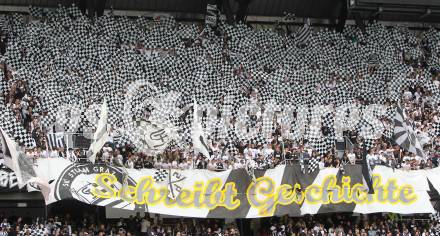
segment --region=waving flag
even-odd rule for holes
[[[217,5],[213,4],[207,4],[205,20],[205,24],[212,27],[216,27],[217,26],[218,18],[218,9]]]
[[[50,187],[48,182],[44,180],[37,176],[35,172],[33,163],[31,161],[13,140],[0,128],[0,132],[2,149],[4,157],[4,164],[14,172],[16,176],[19,189],[22,188],[29,183],[36,183],[43,196],[45,200],[48,200],[50,191]]]
[[[67,148],[67,146],[65,136],[63,132],[58,132],[56,133],[51,133],[47,134],[47,138],[49,146],[51,149],[60,148]]]
[[[193,115],[192,136],[192,141],[193,147],[195,154],[200,153],[202,153],[206,158],[210,159],[210,156],[208,147],[206,143],[206,138],[203,131],[202,125],[199,119],[198,112],[198,107],[197,102],[194,97],[194,103],[193,107],[194,111]]]
[[[419,141],[415,132],[412,127],[411,123],[407,120],[403,110],[400,106],[398,106],[396,112],[394,119],[394,125],[395,123],[393,139],[396,143],[405,150],[415,154],[420,157],[425,158],[425,153],[424,155],[423,149]]]
[[[310,19],[306,19],[306,21],[303,27],[299,29],[295,37],[295,38],[297,45],[302,45],[306,44],[309,40],[311,36],[312,32],[310,25]]]
[[[7,135],[7,133],[0,129],[1,133],[1,137],[2,149],[4,156],[4,164],[9,168],[14,171],[17,178],[19,188],[24,187],[35,174],[31,160],[27,158],[25,154],[20,150],[18,145]]]
[[[96,131],[94,135],[92,144],[91,144],[87,154],[88,159],[93,163],[95,163],[96,156],[97,154],[108,140],[109,136],[107,128],[108,118],[108,109],[106,100],[104,98],[104,101],[101,108],[100,114],[100,118],[98,122]]]
[[[362,173],[364,186],[368,189],[368,193],[370,194],[374,194],[373,182],[372,175],[372,169],[370,165],[369,161],[367,158],[367,145],[365,139],[362,146],[363,147],[362,160]]]
[[[158,153],[163,152],[168,145],[172,138],[170,128],[166,127],[162,127],[153,123],[146,121],[141,121],[137,122],[137,132],[139,133],[142,144],[145,150],[149,152]]]

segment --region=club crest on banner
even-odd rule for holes
[[[56,200],[59,200],[67,198],[72,198],[90,204],[104,206],[116,206],[122,209],[128,209],[141,208],[143,206],[130,204],[119,198],[103,199],[96,198],[91,192],[93,187],[98,187],[92,180],[94,180],[98,174],[105,173],[111,173],[118,177],[118,182],[112,184],[112,188],[120,190],[122,186],[123,177],[123,173],[121,169],[115,167],[103,165],[76,164],[72,164],[63,171],[60,178],[56,181],[54,189],[54,196]],[[128,184],[134,185],[135,181],[131,178],[127,178]]]

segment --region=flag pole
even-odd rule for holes
[[[368,193],[370,194],[374,194],[374,190],[372,180],[371,172],[371,168],[369,164],[369,160],[367,160],[367,153],[366,140],[364,136],[362,146],[363,150],[362,157],[362,173],[365,179],[368,189]]]
[[[45,221],[47,221],[48,217],[48,208],[46,202],[44,203],[45,205]]]
[[[281,144],[282,158],[283,161],[286,165],[285,154],[285,148],[284,141],[282,137],[280,137],[281,139],[280,138]]]

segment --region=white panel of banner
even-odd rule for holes
[[[250,176],[244,171],[228,171],[217,172],[206,170],[144,169],[140,170],[130,169],[126,172],[121,168],[103,165],[81,164],[72,164],[68,160],[60,158],[54,159],[39,159],[35,171],[40,178],[49,181],[51,190],[47,204],[64,199],[75,199],[90,204],[128,210],[135,212],[143,211],[151,213],[188,217],[256,218],[269,216],[275,214],[276,210],[265,214],[260,214],[265,208],[252,206],[249,200],[274,198],[275,202],[265,206],[272,209],[282,206],[279,201],[284,193],[278,189],[282,186],[293,193],[293,187],[283,182],[292,178],[306,178],[308,183],[312,183],[313,188],[323,188],[317,191],[317,199],[326,199],[327,194],[335,193],[335,185],[329,186],[324,183],[330,179],[339,180],[350,177],[342,174],[340,168],[326,168],[311,174],[302,174],[299,167],[281,165],[263,172],[261,177],[249,183]],[[374,201],[355,203],[345,202],[328,204],[326,203],[304,201],[300,203],[293,202],[287,204],[299,204],[301,212],[291,214],[317,214],[321,212],[334,212],[347,211],[365,214],[379,212],[389,212],[405,214],[424,213],[433,213],[434,209],[430,201],[428,178],[436,189],[440,190],[440,169],[412,171],[395,170],[382,166],[376,166],[373,171],[373,175],[380,176],[379,186],[375,186]],[[109,186],[116,195],[121,190],[123,179],[127,180],[125,186],[135,187],[142,178],[154,179],[152,186],[157,189],[165,189],[165,200],[155,204],[136,204],[128,202],[118,197],[103,198],[95,191],[106,187],[96,181],[98,176],[114,176],[117,180]],[[237,192],[233,200],[240,196],[246,195],[234,208],[228,209],[221,205],[210,208],[204,203],[199,207],[195,207],[194,203],[187,207],[180,207],[176,204],[182,190],[194,194],[199,190],[199,198],[189,197],[185,201],[202,202],[213,196],[216,202],[214,195],[205,187],[211,182],[219,181],[217,188],[223,195],[220,201],[224,201],[226,189],[232,186]],[[270,190],[264,184],[259,186],[259,189],[248,195],[251,186],[255,186],[263,179],[270,180],[273,185]],[[357,179],[363,178],[359,166],[346,166],[352,168],[350,173]],[[395,185],[397,190],[393,192],[392,198],[398,198],[397,202],[389,201],[389,195],[385,191],[389,185]],[[352,184],[339,189],[352,189],[357,185],[362,188],[366,187],[362,183]],[[384,201],[379,201],[380,185],[384,187]],[[307,196],[310,186],[301,186],[303,196]],[[203,187],[196,191],[194,187],[196,183],[201,184]],[[164,203],[168,201],[175,203],[170,205]],[[228,183],[231,179],[235,182]],[[288,174],[293,176],[283,176]]]

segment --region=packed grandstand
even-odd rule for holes
[[[30,8],[30,15],[12,14],[0,15],[0,100],[0,126],[3,138],[2,169],[20,170],[20,181],[37,177],[45,166],[65,168],[58,176],[68,176],[73,166],[109,166],[120,171],[122,188],[131,183],[136,169],[146,174],[150,168],[157,183],[170,177],[169,184],[191,178],[189,173],[206,173],[227,180],[243,180],[243,186],[255,184],[259,177],[270,176],[282,183],[296,184],[285,180],[289,171],[307,176],[303,186],[316,182],[320,174],[332,169],[335,176],[350,175],[354,183],[356,173],[363,177],[355,181],[366,183],[373,169],[384,175],[390,168],[405,179],[413,173],[424,175],[423,196],[438,196],[434,172],[439,165],[440,146],[440,32],[436,29],[416,30],[401,26],[386,26],[373,22],[364,29],[347,25],[342,32],[305,25],[295,32],[273,28],[260,28],[242,23],[231,25],[221,21],[217,27],[210,27],[197,23],[179,22],[167,16],[133,18],[109,14],[92,19],[84,16],[78,8],[61,6],[56,9]],[[68,214],[60,218],[34,219],[0,214],[0,235],[239,235],[240,222],[209,219],[185,219],[170,221],[149,216],[101,222],[91,214],[72,219]],[[272,213],[258,211],[261,216],[276,216],[257,226],[251,225],[253,235],[270,235],[439,235],[440,225],[436,214],[398,218],[393,214],[376,214],[356,216],[340,214],[317,214],[335,212],[324,207],[314,209],[301,207],[301,214],[316,214],[298,218],[294,210],[285,211],[275,205]],[[216,218],[255,217],[257,208],[251,201],[248,211],[229,215],[211,208],[206,212],[194,214],[179,212],[177,216]],[[40,177],[38,183],[47,203],[65,199],[57,181],[42,185]],[[11,169],[7,159],[13,158],[12,143],[26,158]],[[104,206],[102,202],[72,192],[71,197],[89,204]],[[182,194],[181,185],[176,195],[170,186],[168,198],[175,200]],[[342,211],[378,213],[352,206]],[[243,202],[245,189],[235,193]],[[36,166],[33,171],[26,172],[27,164]],[[145,209],[163,213],[152,205]],[[420,208],[413,213],[427,213]],[[78,144],[80,139],[86,142],[86,146]],[[99,132],[105,126],[106,136]],[[52,184],[58,185],[54,194]]]
[[[27,219],[23,217],[4,219],[0,224],[1,228],[0,235],[107,235],[149,235],[162,236],[169,235],[186,236],[190,235],[201,236],[216,236],[220,235],[231,236],[236,236],[240,235],[236,222],[225,223],[218,220],[185,219],[177,221],[162,220],[157,218],[143,217],[139,215],[133,216],[126,219],[118,219],[111,222],[97,222],[93,215],[86,214],[78,219],[74,219],[69,215],[62,217],[56,216],[44,222],[38,219]],[[428,219],[419,219],[413,218],[399,219],[394,216],[376,216],[354,218],[346,215],[334,215],[323,217],[288,218],[290,217],[274,218],[264,223],[263,228],[258,225],[250,225],[253,235],[287,236],[294,235],[377,235],[421,235],[425,236],[438,235],[439,226]]]
[[[75,133],[91,133],[95,128],[101,104],[105,97],[109,107],[109,123],[112,128],[107,147],[99,155],[99,161],[129,167],[198,168],[223,169],[244,167],[245,160],[255,160],[261,168],[272,167],[305,151],[320,161],[320,166],[339,166],[343,159],[352,163],[362,158],[356,145],[365,138],[373,160],[383,164],[393,159],[397,165],[407,169],[431,168],[436,166],[439,147],[440,121],[438,116],[440,35],[435,29],[419,32],[411,31],[403,27],[386,27],[376,23],[368,26],[364,34],[360,29],[347,26],[343,33],[326,30],[311,33],[305,42],[297,42],[292,36],[271,31],[254,29],[243,24],[235,26],[223,25],[215,31],[192,24],[177,23],[174,19],[161,17],[155,19],[103,16],[92,22],[74,9],[61,8],[44,18],[25,23],[23,15],[2,16],[2,33],[8,36],[8,45],[2,60],[2,81],[4,128],[12,137],[25,147],[29,158],[62,157],[80,159],[85,153],[67,148],[66,143],[49,142],[47,134],[56,132]],[[138,120],[160,123],[173,128],[175,136],[163,155],[151,155],[143,151],[141,132],[126,132],[127,123]],[[404,108],[406,116],[424,149],[425,158],[421,159],[420,153],[413,154],[399,147],[393,138],[395,110],[400,105]],[[192,113],[187,111],[195,99],[200,105],[199,109],[212,158],[208,161],[193,155],[190,148]],[[351,145],[340,158],[334,150],[337,137],[347,139]],[[314,121],[320,122],[320,131],[302,124]],[[341,122],[350,122],[346,127],[335,127]],[[385,105],[379,108],[368,106],[372,104]],[[375,123],[368,114],[374,112]],[[356,115],[361,117],[351,119],[346,117]],[[127,96],[131,103],[127,110]],[[367,135],[381,131],[380,135]]]

